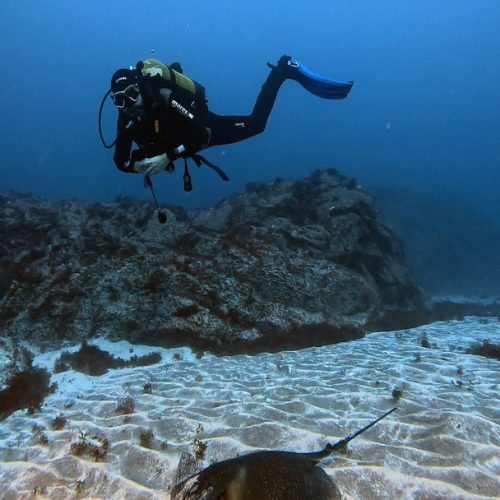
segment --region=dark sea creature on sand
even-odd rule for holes
[[[343,450],[350,441],[397,409],[393,408],[360,430],[350,434],[333,445],[328,443],[324,449],[316,452],[299,453],[284,451],[260,451],[213,464],[176,485],[171,492],[171,500],[301,500],[305,499],[324,500],[341,499],[341,491],[323,469],[317,466],[318,462],[334,452]]]

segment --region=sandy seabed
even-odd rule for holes
[[[93,343],[123,359],[156,351],[162,353],[162,361],[152,366],[112,370],[98,378],[70,371],[51,376],[58,388],[33,416],[19,410],[0,423],[0,499],[48,498],[168,499],[181,452],[202,452],[200,442],[208,445],[199,464],[200,468],[217,461],[259,449],[284,449],[294,451],[316,451],[362,427],[395,405],[398,410],[350,443],[346,453],[323,460],[322,465],[348,499],[375,499],[500,498],[500,361],[465,353],[466,348],[485,339],[500,344],[500,321],[470,317],[463,321],[441,322],[409,330],[371,334],[360,340],[316,348],[270,354],[217,357],[205,353],[199,360],[190,349],[161,349],[97,340]],[[106,439],[109,444],[102,461],[95,461],[89,454],[75,455],[72,444],[84,442],[101,449]],[[51,370],[61,351],[36,355],[35,363]],[[116,411],[126,398],[132,398],[134,411],[126,416]],[[61,414],[68,420],[62,430],[52,430],[53,420]],[[432,348],[422,348],[420,340],[425,333]],[[401,390],[402,397],[395,403],[393,390]]]

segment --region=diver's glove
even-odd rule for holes
[[[137,173],[141,173],[148,176],[156,174],[166,169],[170,162],[170,160],[167,154],[163,152],[163,154],[155,156],[150,158],[146,158],[142,160],[134,162],[133,168]]]

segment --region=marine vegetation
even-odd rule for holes
[[[403,396],[403,390],[400,388],[394,388],[392,392],[392,396],[395,402],[399,401]]]
[[[31,361],[25,370],[14,372],[9,378],[6,383],[6,388],[0,391],[0,419],[4,418],[16,411],[20,409],[27,409],[29,414],[33,414],[36,410],[40,408],[46,396],[55,390],[56,384],[50,385],[50,375],[48,371],[42,368],[32,366]]]
[[[62,430],[65,426],[67,422],[67,421],[66,417],[62,414],[60,414],[54,418],[51,423],[52,429],[56,431],[58,430]]]
[[[85,479],[81,479],[76,481],[74,489],[76,494],[76,495],[80,495],[84,492],[85,486]]]
[[[116,413],[126,415],[130,414],[134,412],[135,406],[134,402],[132,398],[128,396],[120,400],[115,411]]]
[[[139,439],[140,445],[141,447],[151,449],[154,437],[154,433],[149,429],[140,432]]]
[[[45,428],[42,426],[36,424],[32,426],[32,430],[34,435],[35,443],[41,446],[47,446],[49,441],[47,436],[45,432]]]
[[[424,333],[421,338],[420,341],[421,346],[425,348],[431,348],[431,346],[426,333]]]
[[[102,462],[106,455],[110,444],[108,439],[96,436],[89,438],[87,432],[80,431],[78,435],[77,441],[71,443],[70,450],[73,455],[80,457],[86,455],[90,457],[96,462]]]
[[[193,442],[194,453],[196,458],[199,459],[203,459],[205,452],[207,448],[207,444],[199,439],[195,438]]]
[[[468,348],[466,352],[470,354],[473,354],[500,360],[500,344],[491,343],[489,340],[483,340],[482,342],[474,345]]]
[[[133,356],[129,361],[117,358],[96,346],[88,344],[87,342],[82,342],[81,346],[78,352],[75,353],[63,352],[55,364],[54,371],[56,373],[68,370],[71,368],[75,370],[89,375],[96,376],[102,375],[110,369],[117,368],[141,366],[145,366],[158,363],[162,358],[160,353],[154,352],[141,357]]]

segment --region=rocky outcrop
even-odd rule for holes
[[[51,201],[15,194],[0,195],[1,226],[0,231],[0,318],[3,334],[52,344],[54,339],[84,340],[96,335],[165,345],[184,344],[221,351],[291,348],[355,338],[373,323],[400,312],[423,308],[424,296],[406,271],[402,243],[389,229],[378,222],[376,209],[370,196],[349,179],[331,169],[314,172],[308,179],[297,181],[282,180],[248,185],[244,192],[219,203],[213,208],[189,212],[177,207],[168,207],[166,224],[159,225],[151,203],[123,197],[113,203],[91,204],[78,201]]]

